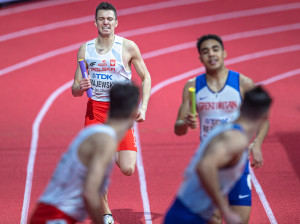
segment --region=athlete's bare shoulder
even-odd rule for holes
[[[221,133],[214,137],[208,144],[205,151],[204,155],[213,154],[221,156],[222,163],[226,163],[223,165],[228,165],[233,161],[234,161],[236,156],[240,155],[245,149],[247,147],[248,143],[246,135],[237,130],[228,130],[226,131]]]
[[[109,150],[113,150],[117,145],[116,146],[116,142],[109,134],[103,133],[95,133],[87,138],[81,145],[78,151],[78,156],[83,164],[87,166],[90,159],[95,154],[99,153],[103,155],[103,157],[106,153],[110,153]]]
[[[195,85],[196,77],[190,79],[186,82],[185,87],[186,88],[195,87]]]
[[[133,51],[138,50],[138,46],[137,45],[134,41],[124,38],[123,39],[123,45],[125,50],[129,51]]]
[[[248,143],[247,138],[245,134],[238,130],[236,130],[232,129],[234,130],[229,130],[224,133],[224,136],[227,141],[230,145],[229,149],[230,147],[231,149],[233,145],[237,147],[237,148],[242,147],[242,148],[246,147]]]
[[[246,148],[248,144],[248,140],[245,134],[238,130],[228,130],[220,134],[213,139],[209,145],[211,147],[215,147],[220,145],[221,143],[224,147],[225,150],[226,148],[226,154],[230,155],[231,154],[232,155],[240,153]]]
[[[137,45],[134,41],[129,40],[125,38],[123,38],[123,60],[126,65],[127,60],[129,64],[132,60],[136,60],[134,59],[140,60],[142,57],[139,49]]]
[[[241,95],[244,96],[244,93],[248,91],[253,88],[254,88],[255,85],[251,78],[248,77],[242,74],[240,74],[240,87]]]
[[[183,99],[184,101],[188,101],[189,99],[189,89],[190,87],[194,87],[195,89],[195,82],[196,78],[191,78],[193,79],[189,79],[186,83],[183,90]]]
[[[84,59],[85,57],[86,43],[82,44],[79,48],[78,53],[77,55],[78,59]]]

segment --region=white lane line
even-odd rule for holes
[[[92,23],[95,19],[95,15],[88,15],[90,16],[86,16],[62,21],[48,24],[29,28],[2,35],[0,37],[0,42],[1,42],[30,35],[42,32],[71,26],[87,23]],[[198,3],[209,1],[213,1],[211,0],[184,0],[186,1],[179,0],[175,0],[173,1],[169,1],[151,4],[118,10],[118,16],[121,16],[133,14],[144,12],[157,10],[185,5],[193,4]]]
[[[267,50],[262,51],[245,55],[240,56],[238,57],[226,60],[225,59],[225,64],[228,65],[237,63],[249,60],[249,55],[251,55],[251,59],[254,59],[272,55],[291,52],[298,51],[300,50],[300,44],[296,45],[293,45],[279,48]]]
[[[252,181],[256,191],[260,199],[271,224],[277,224],[277,221],[268,202],[260,184],[259,183],[251,167],[250,168],[250,172]],[[270,50],[253,54],[241,56],[227,61],[227,65],[233,64],[259,58],[262,57],[274,55],[282,53],[292,52],[288,46],[287,48],[275,49]],[[194,76],[203,72],[206,69],[202,68],[192,70],[188,72],[182,74],[170,79],[168,79],[160,83],[153,87],[152,96],[156,92],[172,83],[185,79],[191,76]],[[259,84],[266,85],[300,74],[300,68],[292,70],[272,77],[263,81],[256,83]],[[296,45],[294,50],[300,50],[300,45]]]
[[[234,64],[263,57],[270,56],[278,54],[291,52],[300,51],[300,44],[298,45],[293,45],[280,48],[262,51],[244,55],[234,58],[226,60],[225,59],[225,64],[228,65]],[[204,67],[200,67],[175,76],[171,78],[165,80],[156,85],[152,88],[152,94],[153,94],[168,85],[175,82],[188,78],[192,76],[199,75],[199,74],[204,72],[205,71]]]
[[[78,44],[71,45],[48,52],[45,53],[31,58],[21,62],[5,68],[0,70],[0,76],[1,76],[10,72],[26,67],[41,61],[54,57],[58,55],[66,53],[79,49],[79,46],[83,44],[84,43],[76,43]]]
[[[0,16],[4,16],[12,14],[16,14],[22,12],[34,10],[52,6],[54,6],[71,3],[74,2],[83,1],[81,0],[63,0],[65,1],[57,0],[48,0],[50,1],[39,2],[16,7],[6,9],[2,9],[0,12]]]
[[[254,173],[252,168],[250,166],[250,169],[251,179],[258,195],[265,210],[271,224],[277,224],[277,220],[276,220],[274,215],[269,204],[263,191],[260,184],[259,183]]]
[[[284,11],[293,10],[300,8],[300,3],[291,3],[293,4],[288,4],[252,9],[238,11],[220,14],[202,17],[180,21],[163,24],[142,28],[126,31],[117,34],[126,37],[140,35],[150,33],[172,29],[200,24],[208,23],[223,20],[230,19],[234,19],[243,17],[259,15],[278,12]],[[88,16],[84,17],[68,20],[39,26],[26,29],[6,34],[0,36],[0,42],[29,35],[51,30],[64,27],[90,22],[94,21],[94,16]],[[147,10],[147,7],[144,8]]]
[[[300,68],[298,69],[292,70],[281,74],[270,78],[266,80],[256,83],[258,84],[267,85],[280,80],[290,77],[297,75],[300,73]]]
[[[278,26],[271,27],[260,29],[242,32],[226,35],[222,35],[221,37],[224,42],[229,41],[246,38],[259,36],[272,34],[282,32],[296,30],[300,29],[300,23],[296,23],[294,24],[290,24]],[[156,55],[161,55],[183,50],[196,47],[196,41],[190,41],[192,42],[188,42],[156,50],[143,54],[143,58],[146,59],[150,58]]]
[[[65,47],[61,48],[39,55],[24,61],[2,69],[0,69],[0,76],[4,75],[8,73],[28,66],[55,56],[73,51],[78,50],[79,46],[85,42],[75,44]],[[280,26],[271,27],[267,28],[236,33],[222,36],[223,41],[228,41],[246,38],[258,36],[265,35],[294,30],[300,29],[300,23],[293,24],[289,24]],[[170,47],[164,48],[146,53],[142,55],[144,59],[146,59],[160,55],[171,53],[182,50],[195,47],[197,42],[193,41],[189,42],[172,46]]]
[[[39,129],[40,124],[46,113],[54,101],[58,96],[60,94],[71,87],[73,80],[72,80],[62,86],[58,89],[49,97],[39,113],[38,117],[34,121],[32,132],[33,132],[31,142],[30,152],[29,157],[27,170],[26,183],[22,211],[21,224],[25,224],[27,220],[29,204],[30,202],[31,190],[33,174],[35,157],[38,143]],[[236,58],[241,58],[242,60],[231,59],[227,64],[228,65],[250,60],[256,58],[269,56],[278,54],[283,53],[296,51],[300,50],[300,45],[294,45],[281,48],[275,49],[246,55],[238,57]],[[202,67],[184,73],[163,81],[153,87],[151,94],[152,95],[164,87],[176,82],[198,74],[204,71],[204,67]],[[150,211],[150,207],[145,203],[144,207],[145,219],[150,220],[148,215]],[[142,190],[146,190],[146,185],[145,186],[140,186]],[[289,77],[280,75],[281,79]],[[144,191],[140,194],[144,195],[148,193]],[[142,155],[140,154],[141,158],[139,155],[137,159],[142,159]],[[146,184],[145,174],[144,175],[145,183]],[[143,164],[141,163],[137,161],[138,164]],[[276,81],[280,80],[278,77]],[[283,51],[284,48],[287,51]],[[269,54],[264,53],[268,52]],[[149,199],[148,202],[149,205]]]
[[[272,6],[260,8],[243,10],[233,12],[225,13],[214,15],[202,17],[179,21],[147,27],[126,31],[118,34],[125,37],[130,36],[135,36],[145,34],[162,31],[173,29],[177,29],[181,27],[184,27],[213,22],[246,17],[266,14],[279,12],[298,9],[300,8],[300,3],[291,3],[293,4],[288,4]]]
[[[139,135],[138,126],[136,122],[135,121],[134,126],[135,133],[137,148],[138,148],[137,155],[137,167],[139,176],[140,188],[141,195],[143,204],[144,214],[146,224],[152,224],[151,212],[150,207],[148,195],[147,190],[147,186],[144,168],[142,157],[141,147]]]
[[[72,80],[60,87],[54,92],[51,94],[42,107],[34,121],[32,129],[32,135],[30,152],[28,161],[26,182],[23,203],[21,218],[21,224],[25,224],[27,223],[27,219],[30,200],[32,183],[33,178],[34,166],[39,136],[39,128],[42,121],[46,114],[57,97],[67,89],[69,89],[73,82],[73,80]]]
[[[122,16],[132,14],[142,13],[142,12],[158,10],[175,7],[199,3],[210,1],[213,1],[211,0],[184,0],[186,1],[178,0],[171,0],[173,1],[168,1],[156,3],[140,6],[133,7],[131,8],[118,10],[118,16]]]

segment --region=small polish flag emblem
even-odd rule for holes
[[[115,59],[111,59],[110,62],[110,66],[115,66],[116,62]]]

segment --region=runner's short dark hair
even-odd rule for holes
[[[117,12],[115,7],[111,4],[107,2],[102,2],[97,6],[95,14],[95,20],[97,20],[97,12],[100,10],[111,10],[113,11],[115,15],[115,19],[117,20]]]
[[[139,92],[139,88],[133,84],[127,83],[128,84],[115,83],[111,89],[110,94],[110,104],[109,117],[112,118],[118,119],[129,118],[133,111],[137,108],[140,94]]]
[[[268,112],[272,102],[272,98],[269,95],[266,90],[264,90],[262,86],[256,86],[256,87],[246,92],[245,95],[241,108],[240,107],[241,114],[253,120],[259,119],[262,115]]]
[[[215,40],[220,43],[221,46],[224,51],[224,45],[222,40],[221,37],[215,34],[206,34],[208,35],[204,35],[199,38],[197,42],[197,48],[200,55],[201,45],[202,43],[207,40],[211,39]]]

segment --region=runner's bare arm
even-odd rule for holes
[[[105,173],[111,161],[115,151],[116,143],[107,135],[95,134],[97,135],[92,136],[92,139],[89,139],[88,147],[93,147],[94,149],[88,159],[87,174],[84,184],[83,189],[83,196],[87,210],[94,223],[103,223],[103,217],[100,211],[101,207],[102,207],[101,202],[99,196],[99,188],[103,185],[103,181],[105,176]]]
[[[261,127],[257,132],[256,138],[253,141],[249,146],[249,153],[253,155],[252,156],[251,166],[257,168],[261,167],[263,164],[263,158],[261,148],[262,144],[264,140],[267,135],[269,128],[269,121],[267,120]],[[243,98],[245,93],[255,87],[255,85],[253,81],[249,78],[241,74],[240,79],[241,91]]]
[[[186,134],[188,130],[188,127],[194,129],[198,127],[198,123],[197,116],[194,115],[190,113],[190,108],[189,89],[191,87],[195,87],[195,78],[193,78],[188,81],[185,85],[183,90],[182,101],[182,102],[179,108],[178,113],[177,119],[175,123],[175,134],[179,136]]]
[[[126,48],[127,48],[130,53],[131,59],[131,63],[133,64],[136,71],[142,81],[142,101],[141,106],[139,109],[138,114],[136,120],[137,122],[141,122],[145,121],[145,118],[149,100],[151,93],[151,77],[142,57],[139,49],[137,45],[132,41],[125,39],[124,43]]]
[[[237,216],[234,212],[232,212],[229,206],[228,201],[223,195],[220,189],[220,185],[218,177],[218,170],[225,167],[234,165],[236,163],[247,146],[247,138],[237,131],[229,131],[218,136],[213,139],[204,153],[202,159],[198,162],[197,167],[197,173],[205,190],[214,202],[219,209],[226,220],[227,221],[233,219],[238,220],[237,224],[241,218]]]
[[[75,72],[74,79],[72,86],[72,95],[75,97],[82,96],[87,89],[91,88],[91,83],[89,78],[85,78],[85,79],[82,78],[82,74],[80,68],[80,66],[78,62],[79,59],[84,59],[85,57],[85,44],[84,44],[79,48],[77,56],[77,67]]]

